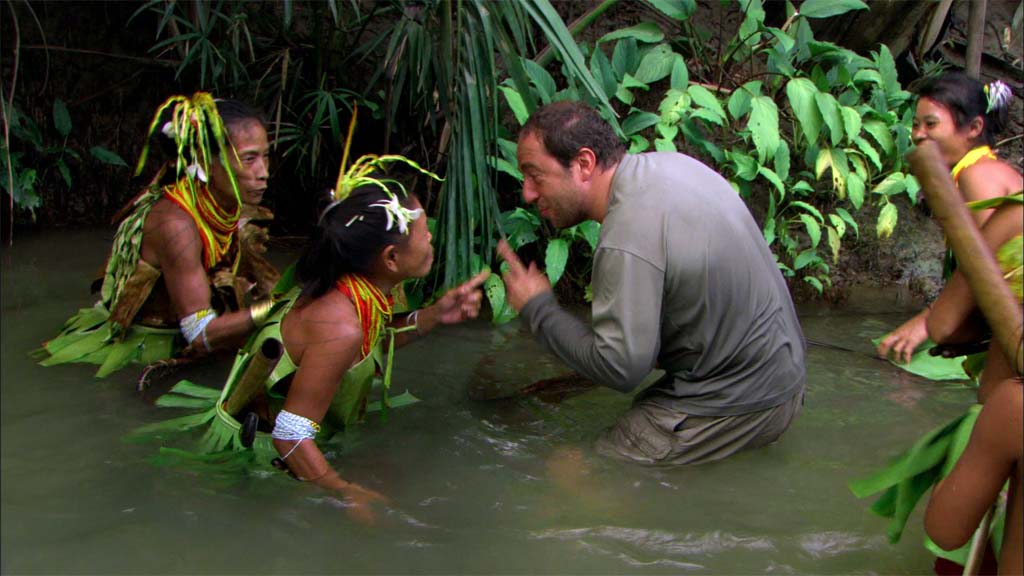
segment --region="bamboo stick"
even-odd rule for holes
[[[224,408],[229,415],[236,416],[263,390],[265,381],[277,365],[283,353],[283,346],[277,338],[267,338],[253,354],[248,365],[245,369],[225,403]]]

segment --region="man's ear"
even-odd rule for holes
[[[380,257],[385,269],[392,273],[397,273],[398,269],[397,254],[397,245],[391,244],[386,247],[383,250]]]
[[[585,181],[590,179],[597,167],[597,163],[596,156],[592,149],[583,146],[577,153],[574,160],[579,168],[581,177]]]

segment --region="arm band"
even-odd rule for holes
[[[209,351],[209,346],[205,336],[205,331],[208,324],[218,317],[214,310],[207,308],[194,313],[180,320],[180,329],[187,342],[191,345],[196,339],[202,336],[204,344]]]

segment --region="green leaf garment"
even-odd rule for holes
[[[286,291],[285,296],[275,304],[267,323],[251,337],[237,356],[224,386],[220,391],[183,380],[155,402],[162,407],[197,409],[193,413],[138,428],[129,435],[128,440],[139,441],[156,440],[164,443],[160,453],[194,460],[227,461],[234,456],[260,467],[270,467],[270,462],[278,456],[268,432],[257,432],[251,450],[242,445],[240,415],[228,414],[225,407],[246,369],[267,339],[274,338],[281,342],[280,323],[297,299],[300,291],[297,287],[282,287],[287,283],[293,283],[293,268],[285,273],[275,291]],[[389,335],[389,350],[385,358],[382,344],[386,337],[382,334],[373,345],[369,354],[347,371],[327,412],[316,440],[318,444],[329,443],[337,432],[355,424],[367,413],[380,412],[382,419],[386,419],[387,410],[415,403],[419,400],[408,391],[394,397],[388,396],[394,342],[393,335],[401,330],[385,328]],[[283,404],[286,395],[285,384],[297,369],[285,350],[264,383],[271,414],[276,415]],[[165,446],[175,438],[205,428],[193,451]],[[368,406],[368,397],[373,389],[380,389],[380,403]]]
[[[873,474],[849,482],[849,488],[859,499],[881,492],[880,496],[871,507],[872,511],[890,520],[887,532],[890,542],[895,543],[900,539],[908,519],[921,497],[952,470],[965,448],[981,409],[981,404],[974,404],[964,413],[946,424],[929,431],[908,450],[893,459],[887,467]],[[1019,235],[1006,242],[997,252],[997,258],[1006,280],[1017,297],[1022,299],[1022,272],[1024,268],[1024,236]],[[992,520],[990,535],[992,547],[998,558],[1002,542],[1005,517],[1005,498],[1001,497]],[[947,553],[925,536],[925,545],[934,555],[965,565],[971,544]],[[1008,201],[1020,201],[1021,193],[998,200],[996,204]]]

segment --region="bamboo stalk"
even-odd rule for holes
[[[277,365],[283,353],[283,347],[279,339],[273,338],[267,338],[255,352],[225,403],[224,410],[233,416],[237,416],[245,406],[249,404],[264,387],[264,382]]]

